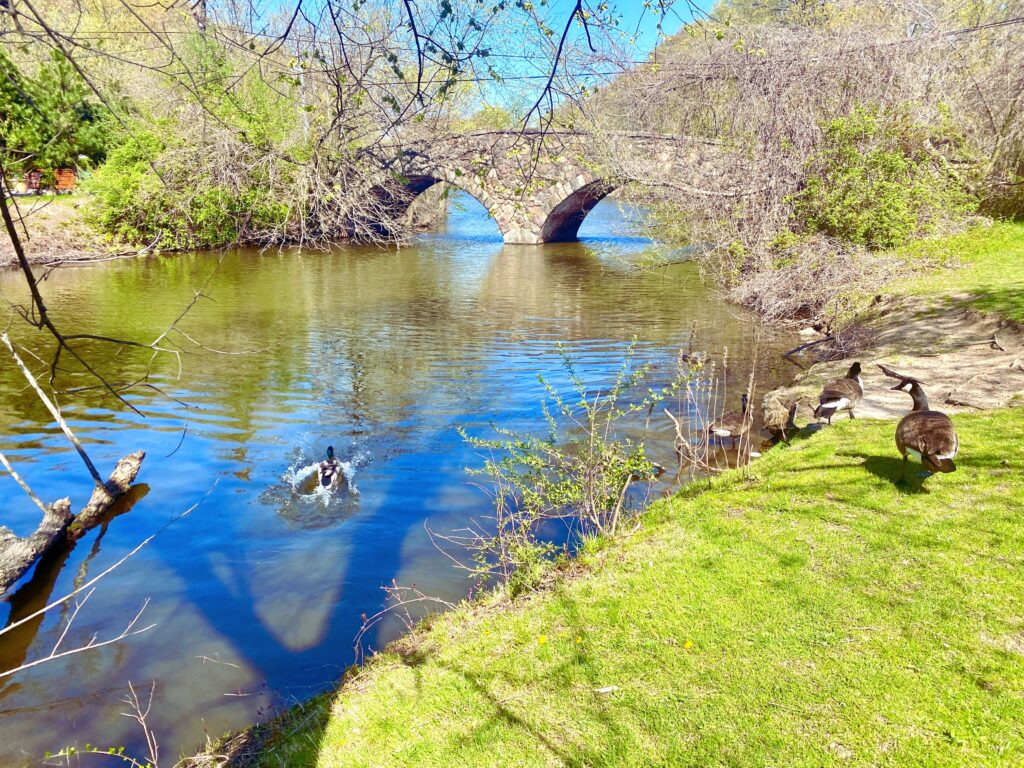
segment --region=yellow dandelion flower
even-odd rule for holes
[[[539,645],[543,645],[547,642],[547,638],[546,634],[540,634],[537,640],[538,644]]]
[[[684,645],[684,648],[688,650],[693,648],[694,644],[692,640],[687,640]]]

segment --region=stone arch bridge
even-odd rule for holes
[[[497,225],[506,243],[531,244],[574,241],[585,217],[598,202],[623,183],[637,181],[655,171],[661,179],[671,178],[674,187],[705,190],[710,194],[732,194],[725,188],[721,148],[715,141],[688,138],[617,134],[599,139],[584,133],[526,131],[476,133],[391,146],[385,168],[399,184],[399,189],[381,193],[394,216],[401,216],[416,196],[437,183],[446,182],[467,192],[484,205]],[[598,151],[612,161],[601,166],[627,169],[613,178],[596,172]]]

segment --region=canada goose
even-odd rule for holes
[[[732,447],[735,447],[736,441],[750,430],[751,422],[748,413],[748,397],[745,392],[741,397],[741,410],[727,412],[709,425],[707,430],[708,438],[712,435],[719,438],[730,438]]]
[[[762,402],[762,417],[764,429],[770,433],[773,443],[788,441],[788,435],[796,431],[795,416],[798,406],[796,401],[791,402],[776,391],[768,392]]]
[[[335,456],[333,446],[328,446],[326,454],[326,459],[320,462],[317,469],[319,485],[332,490],[337,487],[341,476],[341,467],[340,462]]]
[[[953,461],[958,451],[958,438],[953,423],[947,415],[938,411],[930,410],[926,394],[918,381],[908,377],[891,389],[901,391],[907,391],[913,399],[913,408],[898,424],[895,435],[896,445],[904,460],[904,476],[908,457],[920,461],[927,473],[950,473],[957,470]]]
[[[850,419],[854,418],[854,409],[859,403],[863,396],[863,383],[861,377],[861,366],[859,362],[854,362],[844,377],[833,381],[824,387],[819,396],[819,405],[813,413],[818,420],[825,419],[831,424],[831,418],[839,411],[845,410],[849,413]]]

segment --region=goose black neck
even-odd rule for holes
[[[920,411],[929,410],[929,405],[927,397],[923,389],[915,383],[910,389],[910,393],[913,399],[913,411]]]

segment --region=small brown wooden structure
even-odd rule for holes
[[[77,178],[76,171],[72,168],[66,168],[64,169],[59,169],[54,172],[55,180],[55,189],[58,193],[63,192],[70,192],[74,191],[77,185]]]

